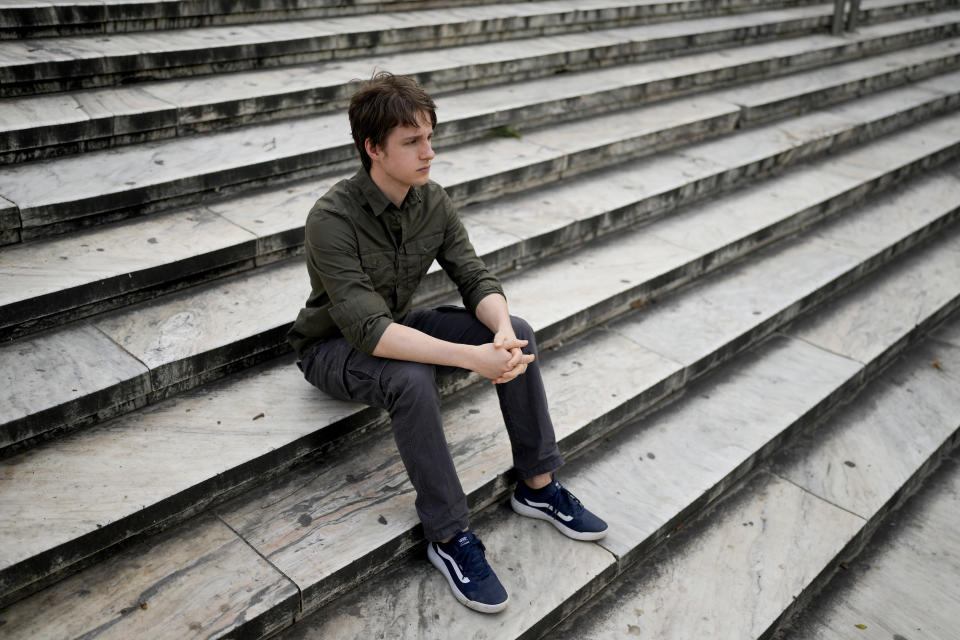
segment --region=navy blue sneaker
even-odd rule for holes
[[[555,479],[549,485],[538,490],[531,489],[522,481],[518,483],[511,499],[511,507],[518,514],[551,522],[556,528],[569,537],[579,540],[598,540],[605,536],[608,528],[607,524],[584,507],[581,502]]]
[[[458,532],[446,543],[430,542],[428,546],[428,557],[431,563],[441,571],[446,578],[456,599],[469,608],[485,613],[495,613],[501,611],[507,606],[508,594],[485,558],[485,545],[471,532]]]

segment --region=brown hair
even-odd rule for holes
[[[368,138],[376,146],[382,145],[391,131],[398,126],[419,127],[418,118],[422,113],[427,113],[434,128],[437,122],[434,101],[411,77],[397,76],[385,71],[379,71],[351,97],[348,112],[352,135],[364,167],[369,172],[371,165],[371,160],[365,149],[365,142]]]

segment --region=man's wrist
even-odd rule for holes
[[[457,365],[462,368],[473,371],[477,369],[477,358],[476,356],[478,348],[477,346],[466,344],[461,344],[459,359],[462,361]]]

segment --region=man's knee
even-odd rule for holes
[[[535,333],[534,331],[527,321],[522,318],[515,316],[511,316],[511,321],[514,332],[518,339],[525,340],[529,340],[533,344],[535,337]]]
[[[392,404],[402,401],[407,403],[428,402],[436,402],[438,395],[436,379],[436,369],[435,365],[404,361],[391,361],[384,370],[384,386],[388,400]]]

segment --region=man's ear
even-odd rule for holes
[[[368,155],[371,159],[375,159],[380,160],[382,153],[380,147],[374,144],[371,138],[366,138],[364,143],[365,149]]]

